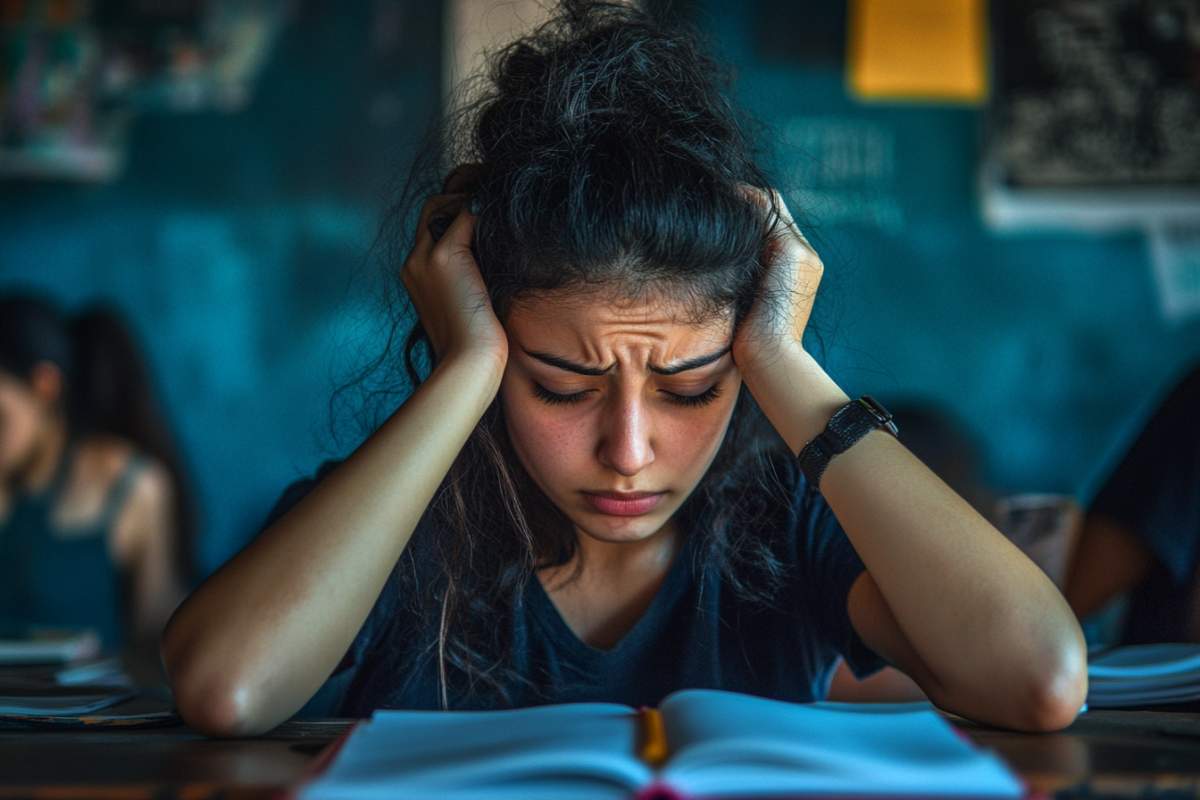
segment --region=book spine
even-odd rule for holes
[[[633,796],[633,800],[689,800],[689,798],[674,787],[664,782],[656,781],[643,787]]]

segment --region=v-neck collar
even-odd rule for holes
[[[599,664],[626,660],[630,652],[636,652],[659,634],[669,613],[689,584],[692,571],[694,531],[686,531],[683,540],[663,580],[648,606],[631,628],[610,648],[604,649],[595,647],[580,639],[565,620],[536,575],[530,577],[526,591],[527,600],[532,614],[556,643],[561,643],[577,661]]]

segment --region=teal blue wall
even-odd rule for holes
[[[211,570],[247,540],[284,484],[348,446],[330,439],[327,401],[340,376],[375,353],[368,335],[374,301],[361,274],[380,208],[382,180],[401,164],[438,103],[439,32],[433,4],[411,3],[404,30],[404,57],[383,69],[369,57],[366,15],[307,8],[285,31],[247,110],[237,114],[143,115],[132,128],[127,174],[117,183],[96,187],[0,184],[0,286],[34,284],[72,304],[99,298],[115,301],[129,314],[145,343],[186,452],[205,512],[201,566]],[[782,180],[851,197],[851,206],[806,203],[807,228],[828,266],[815,321],[826,337],[829,369],[849,391],[887,398],[921,397],[939,401],[960,414],[983,441],[992,478],[1005,489],[1084,492],[1174,373],[1200,354],[1200,323],[1170,327],[1160,318],[1144,238],[1136,231],[1093,237],[1064,232],[994,236],[981,226],[974,185],[980,122],[978,109],[917,105],[861,105],[848,97],[832,46],[804,62],[768,61],[753,55],[754,6],[710,1],[698,16],[738,69],[736,97],[777,131],[772,153]],[[828,179],[829,165],[810,160],[813,129],[835,137],[839,125],[890,149],[894,169],[852,185]]]
[[[828,344],[827,368],[847,391],[887,398],[926,398],[957,412],[982,441],[992,481],[1008,491],[1062,491],[1088,497],[1095,483],[1172,380],[1200,354],[1200,318],[1172,326],[1161,317],[1145,235],[1135,230],[1095,236],[1063,231],[993,235],[982,224],[976,184],[983,112],[980,108],[922,103],[863,103],[848,95],[842,65],[844,10],[819,11],[821,4],[760,3],[747,5],[702,1],[695,20],[736,68],[736,98],[775,133],[770,146],[780,178],[794,191],[784,195],[795,212],[811,215],[806,231],[827,265],[813,320]],[[837,144],[823,146],[802,132],[815,129],[836,140],[838,131],[885,151],[881,159],[894,165],[863,178],[838,167]],[[777,51],[770,58],[755,58],[764,29]],[[799,192],[815,189],[827,201],[803,204]],[[788,8],[773,18],[758,17],[754,8]],[[834,201],[851,197],[856,207],[844,210]]]
[[[402,168],[440,99],[440,13],[436,4],[412,3],[403,18],[400,53],[383,62],[370,46],[368,4],[329,6],[304,3],[273,51],[249,107],[240,113],[142,114],[132,126],[126,172],[117,183],[93,186],[0,183],[0,287],[33,286],[47,290],[70,306],[101,298],[115,303],[129,316],[149,355],[187,458],[203,510],[200,567],[214,569],[252,535],[282,487],[351,444],[332,437],[328,404],[333,388],[377,349],[370,334],[379,303],[367,290],[368,253],[388,179]]]

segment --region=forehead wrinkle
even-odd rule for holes
[[[566,361],[597,369],[611,369],[618,364],[636,362],[643,367],[636,372],[646,372],[651,361],[659,368],[709,354],[725,342],[730,316],[704,323],[684,322],[664,304],[604,303],[579,304],[577,297],[526,298],[513,309],[518,310],[518,327],[540,332],[544,335],[523,350],[558,357]],[[712,336],[717,326],[722,326],[721,336]],[[693,346],[693,341],[701,341],[712,346]],[[608,353],[616,353],[616,361]],[[680,348],[690,352],[679,353]]]

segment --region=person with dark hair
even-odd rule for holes
[[[155,403],[141,354],[117,313],[100,305],[69,317],[48,299],[36,294],[13,293],[0,296],[0,618],[9,623],[95,629],[106,651],[124,650],[131,673],[139,680],[152,679],[161,669],[157,659],[158,639],[167,619],[191,580],[191,511],[181,469],[163,417]]]
[[[596,700],[651,706],[679,687],[721,688],[800,702],[821,698],[840,655],[862,676],[890,662],[911,676],[937,704],[962,715],[1021,729],[1054,729],[1072,721],[1086,694],[1085,647],[1078,624],[1058,591],[1032,563],[898,443],[885,411],[866,398],[852,402],[801,344],[823,267],[762,170],[697,35],[630,4],[566,0],[548,22],[494,54],[486,91],[449,121],[444,151],[457,165],[388,260],[418,314],[402,358],[415,388],[351,455],[286,490],[258,536],[198,588],[176,611],[163,637],[163,655],[180,713],[196,729],[215,735],[258,734],[297,712],[333,675],[350,676],[336,713],[364,717],[377,707],[466,709]],[[406,229],[408,189],[388,220]],[[420,345],[428,345],[430,373],[421,381]]]
[[[1081,533],[1070,562],[1065,592],[1070,605],[1081,619],[1087,619],[1121,596],[1128,600],[1114,644],[1124,645],[1163,642],[1200,642],[1200,362],[1178,376],[1107,475],[1087,505]]]

